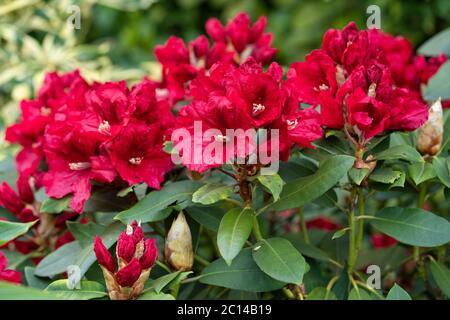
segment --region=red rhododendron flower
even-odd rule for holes
[[[385,234],[381,233],[376,233],[371,236],[371,240],[373,247],[377,249],[380,248],[384,248],[392,246],[398,243],[399,242],[395,239]]]
[[[0,281],[4,281],[19,284],[21,284],[21,273],[17,271],[9,269],[7,269],[8,261],[3,252],[1,250],[0,252]]]
[[[309,229],[316,229],[328,231],[332,231],[336,230],[340,228],[340,225],[331,219],[325,217],[320,216],[306,221],[306,227]]]

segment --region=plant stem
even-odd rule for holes
[[[364,219],[359,219],[358,222],[358,231],[357,236],[355,249],[357,253],[356,254],[358,253],[361,247],[364,233]],[[363,190],[362,188],[358,188],[358,216],[363,216],[364,214],[364,199]]]
[[[352,209],[349,213],[348,217],[349,223],[349,250],[348,267],[348,271],[349,275],[351,275],[356,261],[355,238],[355,229],[354,216],[354,212]]]
[[[295,299],[295,296],[294,295],[288,288],[284,287],[283,286],[282,291],[286,296],[289,299]]]
[[[255,237],[256,240],[259,241],[263,239],[260,228],[257,216],[255,215],[253,215],[253,233]]]
[[[419,275],[426,281],[425,269],[420,256],[420,247],[416,246],[414,246],[413,251],[413,257],[415,262],[416,262],[418,269]],[[425,205],[425,201],[427,192],[427,189],[425,183],[422,183],[419,187],[418,208],[423,209]]]
[[[308,244],[310,243],[308,232],[306,225],[304,216],[303,209],[304,208],[300,207],[298,213],[298,214],[300,221],[300,225],[303,238],[304,242]]]

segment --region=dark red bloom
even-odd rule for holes
[[[399,242],[395,239],[385,234],[381,233],[376,233],[371,236],[371,240],[373,247],[377,249],[380,248],[384,248],[392,246],[398,243]]]
[[[0,252],[0,281],[4,281],[19,284],[21,284],[21,273],[17,271],[9,269],[7,269],[8,261],[3,252],[1,250]]]
[[[324,217],[320,216],[307,221],[306,225],[308,229],[316,229],[328,231],[332,231],[336,230],[340,228],[340,225],[334,221],[326,217]]]
[[[159,189],[165,175],[173,166],[170,155],[163,151],[163,142],[162,137],[163,133],[159,124],[157,123],[147,126],[143,121],[133,120],[120,131],[107,147],[112,163],[121,177],[131,185],[143,182],[147,183],[150,187]]]
[[[131,226],[127,226],[127,230],[121,233],[117,242],[116,253],[118,257],[123,259],[127,262],[130,262],[134,256],[135,252],[135,242],[134,244],[132,233],[133,235],[133,229]]]

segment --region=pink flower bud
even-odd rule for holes
[[[131,226],[133,229],[132,237],[135,245],[144,239],[144,234],[140,226],[141,225],[137,223],[139,222],[133,221],[131,225]]]
[[[152,267],[154,264],[156,260],[158,255],[158,251],[156,246],[155,239],[149,239],[145,240],[145,250],[142,256],[139,261],[141,265],[144,270]]]
[[[2,206],[12,213],[13,213],[17,214],[21,212],[24,207],[24,205],[22,201],[12,188],[11,188],[9,184],[5,182],[3,182],[0,186],[0,205]]]
[[[141,274],[142,270],[141,266],[139,262],[135,257],[130,263],[121,269],[116,273],[116,279],[118,284],[123,287],[132,287],[135,282],[137,281]]]
[[[135,244],[133,240],[133,230],[131,226],[127,226],[127,230],[121,233],[118,240],[117,244],[116,253],[118,258],[123,258],[126,262],[130,262],[134,256],[135,250]],[[131,234],[128,234],[129,230],[131,230]]]
[[[108,250],[104,245],[100,237],[96,236],[94,243],[94,251],[98,261],[100,265],[107,269],[109,271],[113,273],[115,272],[115,263],[113,258],[111,254]]]
[[[34,194],[30,184],[30,178],[25,176],[20,176],[17,181],[16,183],[20,198],[25,202],[30,204],[34,202]]]
[[[210,18],[206,23],[205,27],[207,32],[211,38],[215,41],[221,42],[225,42],[226,40],[226,34],[225,30],[223,26],[219,20],[215,18]]]

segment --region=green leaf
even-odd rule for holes
[[[36,221],[25,223],[12,222],[0,220],[0,246],[1,246],[10,241],[24,234],[34,225]]]
[[[348,296],[348,300],[372,300],[372,298],[366,290],[359,288],[358,289],[357,291],[354,287],[350,292]]]
[[[350,229],[348,228],[344,228],[342,229],[341,229],[337,231],[333,234],[332,239],[333,240],[340,238],[346,234],[346,232]]]
[[[450,29],[445,29],[435,35],[429,39],[419,47],[418,52],[423,55],[428,56],[438,56],[443,53],[447,56],[450,56]]]
[[[76,222],[68,221],[66,224],[68,228],[75,238],[80,243],[81,247],[85,247],[93,243],[96,235],[104,234],[106,227],[92,222],[85,223],[87,224],[83,224]]]
[[[67,278],[61,280],[57,280],[51,283],[45,290],[46,291],[54,292],[56,296],[64,300],[87,300],[104,297],[106,294],[105,289],[103,285],[97,282],[84,280],[80,281],[80,289],[69,289],[68,282]]]
[[[419,162],[408,165],[408,173],[416,185],[418,185],[425,181],[427,181],[434,178],[436,175],[433,165],[427,162]]]
[[[268,189],[273,196],[274,200],[274,202],[278,200],[284,184],[284,182],[281,177],[277,174],[272,174],[274,175],[259,175],[257,178],[260,183],[266,188]]]
[[[329,291],[324,287],[316,287],[309,293],[308,294],[306,300],[337,300],[337,298],[335,294],[331,291]]]
[[[35,269],[35,267],[30,267],[28,266],[24,268],[24,273],[28,286],[31,287],[42,290],[46,288],[50,283],[49,279],[47,278],[41,278],[34,275]]]
[[[447,244],[450,240],[450,224],[447,220],[432,213],[416,208],[389,207],[384,209],[379,212],[370,220],[373,227],[403,243],[415,246],[432,247]]]
[[[195,203],[200,203],[205,205],[209,205],[215,203],[219,201],[227,198],[234,193],[234,187],[230,185],[227,185],[219,183],[208,183],[197,190],[192,196],[192,201]]]
[[[402,288],[396,284],[394,284],[394,285],[390,290],[387,295],[386,300],[412,300],[409,294]]]
[[[360,185],[369,172],[369,169],[367,168],[357,169],[359,168],[351,168],[349,172],[348,173],[350,178],[356,185]]]
[[[448,298],[450,298],[450,271],[444,264],[431,260],[429,265],[432,276],[434,280],[438,286],[447,297]]]
[[[42,203],[40,208],[40,212],[44,213],[55,214],[60,213],[66,210],[69,206],[70,202],[73,197],[74,196],[66,196],[60,199],[50,198],[45,199]]]
[[[220,253],[229,266],[230,265],[244,245],[252,230],[253,224],[253,219],[254,211],[249,208],[234,208],[226,213],[222,219],[219,228],[217,236],[217,243]]]
[[[279,211],[293,208],[301,206],[316,199],[335,186],[338,181],[345,176],[354,163],[354,157],[343,155],[337,155],[329,158],[322,163],[317,172],[312,175],[303,178],[299,178],[290,182],[286,183],[280,196],[280,200],[272,205],[270,208]]]
[[[425,100],[430,101],[434,101],[440,98],[443,100],[446,100],[450,98],[450,62],[448,61],[442,65],[439,69],[437,73],[430,79],[424,93]]]
[[[435,171],[439,179],[446,187],[450,188],[450,175],[448,167],[448,165],[450,162],[450,158],[445,160],[445,159],[438,157],[434,157],[433,160],[432,164]]]
[[[273,278],[288,283],[293,283],[299,285],[302,283],[306,265],[305,260],[303,257],[288,240],[281,238],[262,239],[257,243],[253,249],[253,257],[257,265],[267,274]]]
[[[146,285],[146,290],[144,291],[152,290],[156,292],[157,293],[159,293],[175,279],[181,272],[182,271],[178,271],[176,272],[167,274],[158,278],[154,280],[150,280]]]
[[[387,184],[392,184],[398,180],[401,176],[402,172],[393,170],[393,169],[388,167],[386,168],[381,168],[376,170],[370,175],[369,180],[377,182]]]
[[[376,160],[404,160],[412,163],[415,162],[424,162],[423,158],[417,150],[412,147],[408,145],[398,145],[390,148],[375,155]]]
[[[138,300],[175,300],[174,296],[172,296],[171,294],[159,293],[158,293],[151,291],[141,294],[138,298]]]
[[[286,284],[270,277],[262,271],[254,261],[252,257],[252,248],[242,250],[236,258],[235,258],[230,266],[223,259],[219,259],[211,263],[203,270],[199,279],[201,283],[238,290],[253,292],[264,292],[276,290],[281,288]]]
[[[80,269],[80,276],[82,277],[90,267],[96,260],[95,254],[93,248],[93,242],[89,245],[83,248],[77,240],[64,245],[48,255],[39,263],[35,271],[35,275],[45,277],[51,277],[67,271],[68,266],[73,265],[77,265]],[[104,244],[107,248],[111,247],[117,240],[118,237],[123,230],[123,225],[120,223],[115,223],[109,226],[108,226],[104,233],[100,235]]]
[[[55,294],[56,293],[44,291],[29,287],[23,286],[18,286],[18,285],[0,281],[0,300],[58,300],[62,299]]]
[[[188,180],[174,182],[166,185],[160,190],[151,192],[130,209],[121,212],[113,218],[125,224],[130,223],[134,220],[144,222],[153,222],[162,220],[168,216],[171,213],[162,210],[174,203],[178,204],[191,201],[192,195],[199,187],[201,183]]]
[[[201,225],[210,230],[216,232],[218,231],[220,223],[225,213],[226,212],[222,209],[215,206],[204,206],[206,207],[198,206],[191,206],[188,208],[186,208],[186,211],[190,217],[191,217]]]

